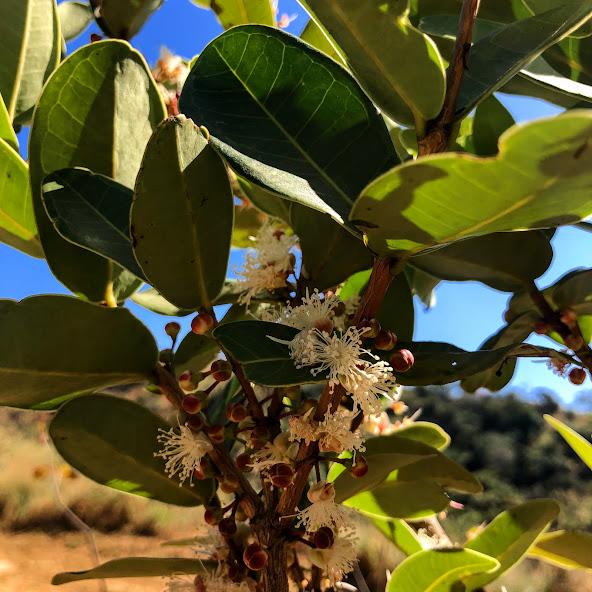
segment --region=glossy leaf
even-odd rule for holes
[[[87,169],[73,168],[53,172],[45,178],[42,188],[44,204],[48,215],[60,235],[68,241],[103,256],[120,265],[142,280],[146,279],[133,254],[132,243],[129,231],[129,218],[133,195],[133,191],[105,176],[93,173]]]
[[[6,104],[11,121],[21,124],[28,123],[45,82],[59,63],[61,47],[59,25],[55,0],[3,0],[0,4],[0,51],[3,57],[0,66],[0,92]]]
[[[18,141],[13,128],[12,123],[2,96],[0,94],[0,139],[7,143],[10,147],[18,153],[19,149]]]
[[[207,502],[214,493],[213,480],[197,480],[191,488],[187,482],[181,488],[177,477],[169,478],[165,472],[165,459],[153,456],[163,447],[157,440],[160,430],[168,431],[171,427],[166,421],[143,406],[122,398],[97,394],[71,399],[60,408],[50,423],[49,434],[54,445],[65,461],[92,480],[117,490],[181,506],[196,506]]]
[[[400,341],[409,341],[413,338],[414,326],[414,311],[413,298],[407,278],[404,274],[398,274],[393,279],[386,292],[376,316],[382,327],[393,331],[397,336]]]
[[[396,430],[396,436],[406,438],[426,444],[440,450],[447,448],[451,440],[450,436],[438,425],[434,423],[423,421],[415,421],[404,424]]]
[[[421,128],[425,122],[437,116],[442,106],[445,92],[445,73],[442,59],[433,41],[411,25],[408,19],[409,3],[404,1],[367,0],[363,2],[355,0],[306,0],[308,5],[343,51],[348,65],[358,81],[381,110],[393,120],[403,125]]]
[[[158,352],[153,338],[147,328],[124,308],[112,309],[95,305],[73,297],[53,295],[27,297],[23,302],[7,301],[0,311],[0,332],[3,336],[0,346],[0,374],[2,381],[0,404],[17,407],[27,408],[62,396],[116,384],[139,382],[150,378],[157,361]]]
[[[434,277],[451,281],[479,281],[495,289],[508,292],[515,292],[523,289],[525,282],[533,280],[542,275],[549,267],[553,258],[553,250],[550,243],[540,231],[531,232],[496,233],[457,242],[434,251],[422,254],[412,259],[413,265]]]
[[[68,42],[78,37],[86,30],[93,20],[93,12],[88,2],[82,2],[71,0],[67,0],[60,3],[57,8],[60,25],[60,31],[65,41]]]
[[[101,15],[97,19],[97,23],[108,36],[128,40],[135,36],[153,14],[157,10],[162,6],[164,0],[101,0],[100,4],[101,8]]]
[[[465,549],[477,551],[496,559],[500,564],[497,569],[489,573],[476,575],[463,579],[467,592],[479,589],[491,582],[518,562],[527,552],[537,538],[560,513],[560,505],[552,499],[539,499],[524,503],[500,514],[490,523],[474,538],[465,545]]]
[[[137,304],[157,314],[169,316],[180,317],[186,316],[193,313],[195,310],[185,309],[181,309],[170,303],[153,288],[148,288],[132,295],[131,300]]]
[[[408,556],[423,550],[422,545],[417,537],[413,528],[403,520],[397,519],[382,519],[374,518],[372,520],[376,527],[401,551]]]
[[[525,6],[533,15],[540,14],[565,3],[565,0],[521,0]],[[592,35],[592,23],[588,19],[584,24],[570,34],[570,37],[580,38]]]
[[[576,0],[571,2],[564,2],[547,11],[532,17],[515,21],[484,37],[475,43],[470,53],[466,71],[462,81],[457,104],[456,116],[459,120],[466,115],[484,98],[493,92],[551,45],[575,30],[592,15],[592,2],[588,0]]]
[[[534,547],[530,548],[529,554],[537,559],[541,559],[563,568],[592,569],[592,535],[588,533],[575,531],[565,531],[561,530],[544,534],[537,539]]]
[[[290,210],[292,202],[277,194],[272,193],[252,183],[241,178],[238,178],[239,185],[251,203],[259,210],[270,216],[281,220],[289,224],[290,222]]]
[[[404,271],[410,286],[413,295],[417,295],[426,308],[429,309],[436,305],[435,287],[440,283],[440,279],[433,276],[423,271],[411,264],[406,264]]]
[[[560,310],[564,310],[571,308],[579,315],[586,315],[592,314],[592,269],[578,269],[570,272],[561,278],[555,283],[550,291],[550,296],[554,305]]]
[[[146,143],[155,127],[166,115],[158,90],[142,56],[125,42],[110,40],[84,46],[66,59],[46,84],[36,109],[30,138],[29,151],[31,185],[37,223],[46,258],[53,274],[73,292],[92,301],[104,301],[107,284],[115,278],[114,293],[121,300],[138,288],[132,284],[136,279],[128,273],[115,270],[113,279],[110,269],[112,265],[108,260],[64,240],[56,231],[46,213],[41,198],[41,188],[44,178],[51,172],[70,167],[83,167],[111,178],[129,188],[133,187]]]
[[[194,123],[184,118],[171,118],[162,123],[149,141],[135,187],[130,226],[135,256],[150,283],[169,301],[181,308],[196,309],[203,307],[210,309],[213,301],[222,289],[226,275],[232,232],[234,208],[228,176],[223,162]]]
[[[498,567],[498,562],[493,558],[478,552],[464,549],[436,549],[421,551],[404,560],[392,573],[386,592],[397,592],[401,590],[408,592],[449,592],[454,589],[453,585],[460,579],[470,575],[490,572]]]
[[[170,576],[179,573],[194,574],[201,573],[210,567],[209,562],[198,559],[176,558],[159,557],[155,558],[147,557],[128,557],[111,560],[91,569],[78,572],[63,572],[55,575],[52,579],[51,585],[59,585],[75,581],[127,577],[145,577]]]
[[[335,41],[331,39],[327,32],[313,19],[311,17],[305,26],[300,36],[300,39],[305,42],[326,54],[342,65],[346,66],[345,61],[342,57],[340,52],[337,47]]]
[[[549,415],[544,415],[545,420],[564,438],[569,445],[592,471],[592,444],[576,432],[555,418]]]
[[[34,257],[43,258],[43,253],[37,231],[32,205],[32,201],[29,183],[28,167],[16,151],[4,140],[0,138],[0,241]]]
[[[208,128],[213,146],[222,153],[239,175],[258,185],[330,215],[340,222],[346,219],[355,198],[369,181],[396,164],[398,160],[382,118],[351,76],[335,62],[294,37],[278,30],[256,25],[246,25],[233,28],[215,39],[202,51],[187,79],[179,103],[180,111]],[[258,139],[255,144],[252,140],[254,130]]]
[[[213,10],[221,24],[226,29],[239,25],[248,24],[260,24],[272,26],[276,25],[275,17],[272,5],[270,0],[191,0],[196,4],[205,8],[209,7]]]
[[[187,370],[196,373],[203,371],[207,365],[211,363],[216,357],[220,350],[219,346],[210,338],[203,335],[196,334],[190,331],[182,340],[177,349],[173,358],[173,362],[177,376]]]
[[[257,321],[243,321],[221,325],[215,329],[213,335],[236,360],[241,363],[248,379],[252,382],[266,386],[284,386],[323,382],[327,380],[326,373],[320,373],[313,377],[308,367],[297,369],[289,353],[288,345],[272,340],[268,336],[285,341],[291,341],[299,331],[286,325]]]
[[[491,159],[481,159],[462,154],[447,154],[424,157],[419,161],[405,163],[382,176],[365,188],[351,212],[350,219],[367,233],[371,249],[383,256],[405,253],[413,255],[433,247],[468,238],[503,231],[545,228],[573,223],[592,214],[592,204],[589,198],[589,186],[592,182],[591,168],[592,152],[588,147],[592,129],[592,113],[579,111],[511,128],[501,137],[499,157]]]
[[[472,139],[473,144],[476,154],[482,156],[495,156],[498,152],[498,144],[500,136],[509,128],[515,124],[515,120],[510,113],[498,99],[494,95],[490,95],[478,105],[474,115]]]

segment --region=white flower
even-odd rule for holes
[[[187,426],[179,426],[180,435],[173,429],[166,431],[159,429],[158,442],[165,445],[159,452],[154,454],[154,456],[166,459],[165,470],[170,478],[179,473],[180,487],[188,478],[192,487],[193,472],[198,467],[201,460],[208,452],[212,450],[212,445],[208,439],[201,433],[195,435]]]
[[[294,416],[289,419],[290,432],[289,438],[292,442],[304,440],[307,445],[317,440],[317,433],[318,423],[311,419],[315,408],[312,408],[305,413],[301,415]]]
[[[342,529],[335,538],[332,547],[325,549],[316,549],[310,552],[310,558],[313,564],[322,569],[332,582],[334,583],[342,579],[345,574],[351,572],[357,559],[356,544],[358,540],[353,529]]]
[[[434,549],[441,548],[446,548],[450,546],[447,540],[436,533],[430,536],[426,528],[419,528],[416,534],[419,542],[424,550]]]
[[[207,576],[200,576],[192,577],[186,574],[174,574],[169,578],[164,592],[250,592],[249,588],[246,582],[234,583],[225,575],[208,574]]]
[[[307,496],[312,505],[297,514],[296,521],[297,526],[302,525],[307,532],[313,532],[322,527],[327,526],[335,530],[346,526],[350,510],[334,502],[335,492],[333,484],[321,481],[310,487]]]
[[[397,383],[392,373],[392,368],[385,362],[380,360],[374,363],[366,363],[365,367],[361,364],[357,366],[341,380],[342,386],[352,395],[355,408],[359,408],[367,415],[376,414],[382,411],[381,397],[386,397],[392,400],[396,400],[397,394],[392,392]]]
[[[252,463],[248,465],[252,467],[257,472],[265,471],[275,464],[282,463],[290,463],[296,456],[298,449],[298,445],[289,445],[289,434],[286,432],[281,432],[272,442],[268,442],[264,447],[251,455]]]
[[[239,298],[239,302],[248,305],[254,296],[263,291],[271,291],[285,286],[287,278],[294,266],[294,256],[290,251],[298,242],[297,237],[286,233],[273,227],[270,223],[266,222],[260,229],[256,241],[256,248],[245,255],[245,262],[240,270],[235,270],[239,278],[235,288],[235,292],[242,292]]]
[[[161,49],[161,53],[160,57],[157,61],[156,66],[153,70],[153,74],[157,81],[167,81],[180,87],[183,85],[189,73],[189,69],[180,56],[175,55],[163,46]]]

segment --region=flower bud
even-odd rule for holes
[[[191,324],[191,328],[194,333],[202,335],[206,333],[212,329],[214,325],[214,320],[212,316],[207,313],[200,313],[192,319]]]
[[[264,568],[267,562],[267,554],[260,544],[256,543],[252,543],[246,547],[243,555],[243,559],[246,566],[253,571],[258,571]]]
[[[332,529],[326,526],[325,526],[318,529],[313,535],[312,539],[317,548],[321,549],[325,549],[329,548],[333,545],[334,539],[334,533]]]
[[[351,476],[355,478],[360,478],[366,475],[368,471],[368,464],[365,457],[357,454],[355,464],[353,464],[350,470]]]
[[[246,418],[248,413],[246,408],[243,404],[239,403],[233,403],[227,407],[225,413],[228,420],[232,422],[239,423]]]
[[[571,369],[568,376],[570,382],[575,385],[582,385],[586,378],[586,373],[584,369],[578,367],[574,367],[576,368]]]
[[[225,429],[223,425],[215,424],[217,425],[206,426],[205,430],[210,440],[214,444],[221,444],[224,442],[226,434],[225,433]]]
[[[242,503],[238,505],[238,506],[235,513],[235,520],[242,522],[246,521],[248,518],[248,516],[242,504]]]
[[[377,349],[381,350],[388,351],[394,348],[397,342],[397,337],[392,331],[383,329],[379,331],[377,335],[374,339],[374,344]]]
[[[182,406],[185,411],[189,414],[196,414],[201,410],[202,404],[200,399],[194,395],[188,394],[183,398],[182,402]]]
[[[333,501],[335,497],[335,492],[334,488],[333,483],[328,483],[324,481],[320,481],[320,482],[313,484],[309,489],[307,496],[311,503],[315,503],[323,501]]]
[[[534,324],[534,332],[540,335],[545,335],[547,332],[549,328],[547,323],[543,320],[537,320]]]
[[[223,514],[221,508],[217,507],[212,507],[206,509],[204,513],[204,520],[207,524],[211,526],[215,526],[219,524],[223,518]]]
[[[584,346],[584,340],[579,336],[569,335],[564,338],[565,345],[573,351],[576,352]]]
[[[246,566],[235,562],[228,568],[228,577],[232,582],[237,583],[242,581],[247,574],[247,570]]]
[[[250,466],[252,463],[251,455],[244,453],[237,455],[235,462],[238,468],[243,472],[250,472],[254,469]]]
[[[204,582],[202,576],[198,575],[197,575],[194,579],[193,583],[195,591],[196,592],[207,592],[206,584]]]
[[[208,458],[204,457],[199,463],[198,467],[194,469],[194,474],[195,478],[201,480],[212,477],[214,473],[210,462]]]
[[[283,388],[281,392],[286,397],[293,402],[299,399],[301,394],[301,390],[300,386],[292,385],[294,386],[288,386]]]
[[[413,366],[414,362],[414,355],[408,350],[404,349],[396,352],[391,359],[390,364],[395,372],[404,372],[408,370]]]
[[[250,440],[251,445],[254,449],[258,450],[263,448],[271,439],[271,434],[268,428],[264,426],[257,426],[251,431]]]
[[[203,420],[200,414],[195,414],[197,415],[192,415],[188,417],[186,421],[186,425],[194,432],[198,432],[203,429]]]
[[[91,33],[90,38],[90,42],[93,43],[99,41],[100,41],[105,38],[104,37],[95,33]]]
[[[333,307],[332,311],[335,316],[341,316],[346,313],[345,312],[346,308],[344,301],[340,301]]]
[[[188,371],[184,371],[179,377],[179,386],[185,391],[194,391],[197,387],[194,381],[194,377],[192,372]]]
[[[232,537],[236,534],[237,530],[237,526],[234,518],[228,517],[221,520],[218,525],[218,529],[221,535],[228,538]]]
[[[374,338],[378,335],[381,330],[381,325],[377,319],[374,318],[369,320],[362,320],[358,325],[358,329],[366,329],[362,336],[364,338]]]
[[[274,486],[281,488],[287,488],[294,482],[294,470],[289,464],[283,463],[277,463],[270,468],[269,473],[270,480]]]
[[[215,381],[222,382],[230,379],[232,375],[232,368],[229,362],[225,360],[217,360],[212,363],[210,370],[211,374]]]
[[[574,325],[577,320],[577,313],[572,309],[568,309],[564,311],[561,314],[560,320],[565,324],[570,327]]]
[[[320,332],[330,334],[333,330],[333,324],[331,320],[327,318],[317,320],[312,327]]]
[[[175,341],[180,332],[181,328],[180,324],[176,322],[170,322],[165,325],[165,333],[169,336]]]
[[[227,493],[233,493],[238,489],[239,483],[237,476],[231,473],[229,473],[222,476],[217,476],[219,483],[219,488],[222,492]]]

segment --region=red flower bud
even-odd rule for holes
[[[381,326],[378,320],[374,318],[369,320],[363,320],[359,323],[358,328],[361,329],[371,329],[364,332],[362,336],[364,338],[374,338],[378,335],[381,330]]]
[[[330,334],[333,330],[333,324],[331,320],[327,318],[323,319],[321,319],[317,320],[314,324],[314,328],[321,332],[324,332]]]
[[[230,363],[225,360],[217,360],[212,363],[210,370],[211,375],[216,381],[221,382],[229,380],[232,375],[232,369]]]
[[[199,462],[199,467],[194,469],[194,474],[195,478],[201,480],[212,477],[214,473],[213,472],[212,466],[208,458],[204,458]]]
[[[239,483],[237,476],[231,473],[229,473],[222,476],[218,476],[217,478],[219,482],[219,488],[222,492],[227,493],[232,493],[236,491],[238,487]]]
[[[586,378],[586,373],[584,369],[578,367],[574,367],[576,368],[571,369],[568,376],[570,382],[575,385],[582,385]]]
[[[540,335],[544,335],[548,332],[548,327],[547,323],[543,320],[539,320],[534,323],[534,332]]]
[[[390,361],[392,368],[397,372],[404,372],[408,370],[413,366],[414,362],[414,355],[408,350],[404,349],[400,350],[394,354]]]
[[[312,539],[317,548],[321,549],[325,549],[329,548],[333,545],[334,539],[334,533],[332,529],[326,526],[325,526],[318,529],[313,535]]]
[[[246,547],[243,555],[243,559],[246,566],[253,571],[258,571],[264,568],[267,562],[267,554],[263,548],[257,543],[252,543]]]
[[[238,468],[243,472],[251,472],[253,469],[250,465],[252,462],[250,455],[243,453],[238,455],[235,461]]]
[[[392,331],[388,330],[380,330],[376,337],[374,339],[374,344],[377,349],[381,350],[388,351],[394,348],[397,342],[397,337]]]
[[[254,449],[258,450],[264,447],[271,439],[271,434],[268,428],[264,426],[257,426],[251,431],[250,440],[251,445]]]
[[[197,397],[193,395],[189,394],[184,397],[182,401],[182,406],[185,411],[189,414],[194,414],[198,413],[201,409],[202,405],[201,400]]]
[[[560,320],[565,324],[572,327],[577,320],[577,313],[572,309],[568,309],[564,311],[561,314]]]
[[[210,440],[214,444],[221,444],[224,442],[226,434],[225,435],[225,430],[224,426],[216,424],[217,425],[206,426],[205,430]]]
[[[165,325],[165,333],[169,336],[170,336],[174,341],[180,332],[181,328],[181,327],[179,323],[175,322],[170,322]]]
[[[243,404],[239,403],[233,403],[227,407],[225,413],[228,420],[232,422],[239,423],[246,418],[248,413],[246,408]]]
[[[355,464],[353,464],[350,470],[350,474],[355,478],[360,478],[366,475],[368,471],[368,464],[364,456],[357,455]]]
[[[235,583],[241,582],[247,574],[247,570],[246,566],[235,562],[229,567],[228,572],[228,576],[231,581]]]
[[[270,480],[274,486],[281,488],[287,488],[294,482],[294,470],[289,464],[283,463],[279,463],[274,465],[273,465],[269,471]]]
[[[204,513],[204,521],[209,525],[214,526],[219,524],[223,518],[223,514],[221,508],[217,507],[207,508]]]
[[[206,333],[212,329],[214,325],[214,320],[212,316],[207,313],[201,313],[192,319],[191,324],[191,328],[194,333],[202,335]]]
[[[229,518],[224,518],[219,522],[218,527],[220,534],[225,537],[229,538],[235,535],[237,531],[237,526],[234,518],[228,517]]]
[[[186,425],[194,432],[199,432],[203,427],[203,421],[202,417],[198,414],[192,415],[188,417],[186,421]]]

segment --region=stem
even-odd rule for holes
[[[446,151],[450,139],[455,118],[458,98],[464,72],[467,67],[475,22],[481,0],[463,0],[463,4],[460,17],[458,30],[449,66],[446,73],[447,88],[443,106],[439,115],[427,124],[427,135],[419,141],[418,157]]]

